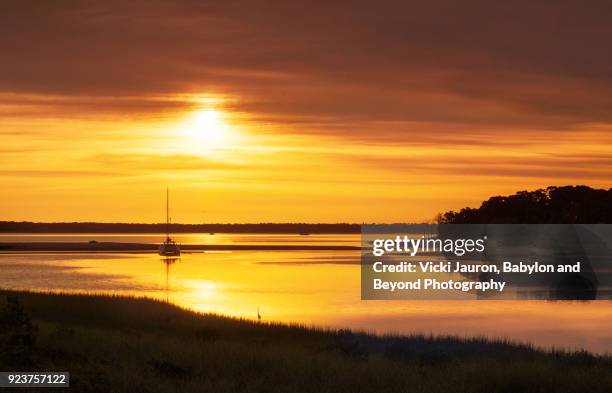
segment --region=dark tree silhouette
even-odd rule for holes
[[[575,186],[550,187],[533,191],[520,191],[513,195],[492,197],[482,203],[479,208],[464,208],[459,211],[449,211],[438,216],[437,221],[443,224],[548,224],[573,223],[592,224],[612,223],[612,189],[594,189],[583,185]]]
[[[174,223],[169,226],[171,233],[264,233],[295,234],[360,233],[360,225],[345,223],[326,224],[308,223],[266,223],[244,224],[182,224]],[[105,223],[83,222],[46,223],[26,222],[0,221],[0,232],[43,233],[166,233],[166,223],[147,224],[141,223]]]

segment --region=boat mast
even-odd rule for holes
[[[170,221],[169,214],[169,190],[167,187],[167,197],[166,216],[166,228],[167,240],[169,240],[169,225]]]

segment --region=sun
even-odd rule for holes
[[[232,136],[232,131],[227,119],[226,114],[221,111],[213,109],[204,109],[196,112],[190,115],[185,121],[182,128],[185,142],[189,144],[191,149],[196,150],[208,150],[219,149],[225,147],[230,143]]]

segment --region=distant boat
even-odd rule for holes
[[[167,188],[166,219],[166,238],[164,242],[159,246],[159,255],[164,256],[180,256],[181,253],[179,244],[172,240],[170,236],[170,226],[169,203],[169,192]]]

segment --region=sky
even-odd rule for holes
[[[3,1],[0,19],[0,179],[3,185],[0,220],[139,222],[163,222],[166,186],[170,188],[173,221],[188,223],[217,222],[410,222],[434,219],[437,213],[478,204],[489,197],[554,185],[582,184],[608,189],[612,173],[612,4],[608,1],[520,1],[504,3],[485,1],[228,1]]]

